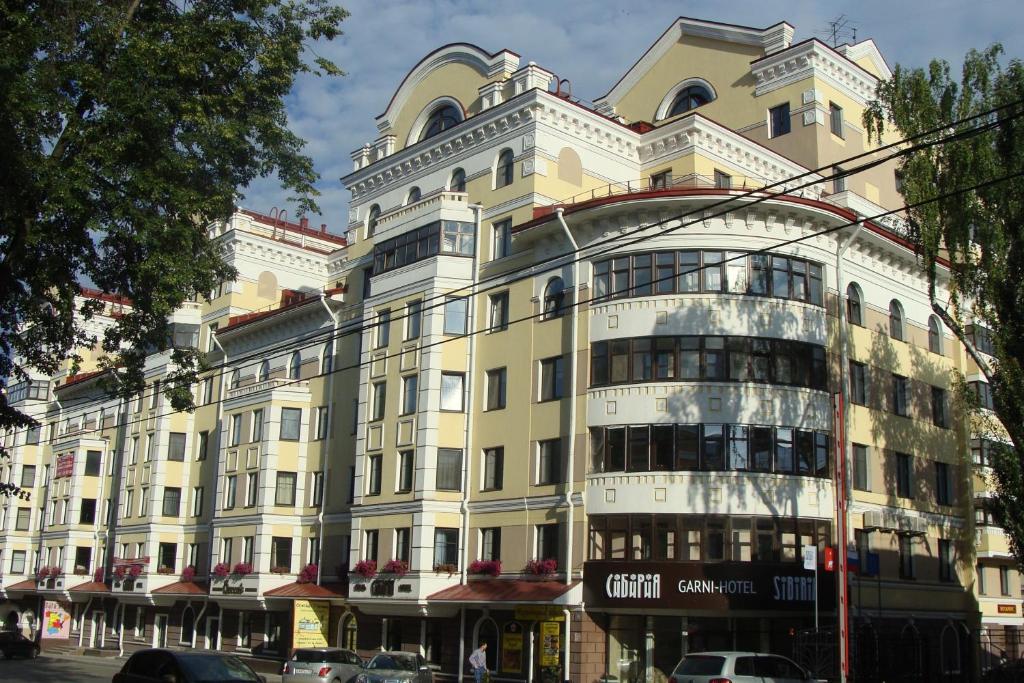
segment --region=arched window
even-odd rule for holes
[[[489,617],[484,617],[477,623],[477,637],[473,639],[475,644],[488,644],[484,652],[486,659],[486,663],[488,671],[497,671],[500,665],[499,658],[500,649],[499,632],[497,625],[493,619]]]
[[[339,628],[338,635],[339,640],[338,645],[341,648],[355,651],[356,649],[358,626],[356,617],[353,613],[348,613],[343,617]]]
[[[902,341],[904,340],[904,333],[903,310],[901,305],[897,300],[893,299],[890,303],[889,308],[889,332],[891,338]]]
[[[288,379],[299,379],[300,375],[301,359],[299,352],[295,352],[290,356],[288,375]]]
[[[191,606],[187,606],[182,613],[181,620],[182,618],[179,643],[183,645],[191,646],[194,631],[195,619],[194,611]]]
[[[270,365],[268,359],[261,362],[258,373],[258,380],[256,381],[263,382],[269,380],[269,373]]]
[[[938,317],[933,314],[929,319],[929,350],[934,353],[938,354],[942,354],[942,335],[940,323]]]
[[[862,308],[862,299],[859,287],[855,283],[851,283],[847,289],[847,319],[849,323],[863,327]]]
[[[713,98],[709,90],[702,85],[694,85],[686,87],[677,93],[667,114],[666,118],[670,117],[690,111],[710,102]]]
[[[426,123],[420,136],[420,140],[424,140],[440,133],[456,125],[462,121],[462,113],[457,107],[451,104],[442,104],[431,113]]]
[[[513,180],[514,155],[511,149],[505,149],[499,155],[495,173],[495,188],[500,188],[511,184]]]
[[[421,196],[421,192],[419,187],[415,186],[409,190],[406,201],[406,205],[414,203],[420,200]]]
[[[230,379],[230,388],[233,389],[238,388],[240,384],[240,371],[236,368],[232,373]]]
[[[332,371],[333,365],[333,340],[327,342],[323,352],[323,356],[321,362],[321,374],[328,374]]]
[[[461,168],[457,168],[452,173],[449,185],[449,190],[453,192],[466,192],[466,176],[465,171]]]
[[[367,237],[372,236],[375,232],[377,222],[381,212],[379,205],[374,204],[370,209],[366,221],[366,231]]]
[[[543,318],[547,319],[559,317],[564,313],[565,295],[565,290],[564,283],[561,277],[556,276],[550,279],[545,288],[543,302]]]

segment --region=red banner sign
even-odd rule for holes
[[[119,566],[123,565],[127,566],[134,565],[148,565],[150,560],[149,556],[134,558],[113,558],[113,566]]]
[[[73,477],[74,463],[74,452],[60,455],[57,457],[55,478]]]

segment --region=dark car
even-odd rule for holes
[[[1024,661],[1019,660],[1002,662],[996,666],[985,671],[982,675],[981,679],[982,683],[1024,683]]]
[[[40,650],[39,644],[27,638],[19,632],[7,632],[0,632],[0,651],[4,658],[22,657],[31,658],[38,657]]]
[[[266,679],[256,673],[238,657],[221,653],[199,653],[191,651],[180,652],[162,649],[146,649],[134,653],[128,660],[120,672],[114,675],[111,683],[266,683]]]

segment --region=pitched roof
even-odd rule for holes
[[[311,583],[292,583],[265,592],[264,595],[268,597],[299,598],[341,598],[345,597],[341,584],[335,584],[330,587]]]
[[[109,586],[102,582],[91,581],[70,588],[68,592],[108,593],[111,593]]]
[[[31,590],[35,590],[37,586],[35,579],[29,579],[11,585],[6,587],[4,590],[14,590],[18,591]]]
[[[577,585],[578,581],[568,584],[558,581],[544,581],[517,579],[508,580],[502,579],[489,579],[487,580],[472,581],[467,584],[450,587],[428,596],[427,601],[477,603],[502,602],[529,603],[548,603],[568,592]]]
[[[203,595],[207,595],[207,589],[204,587],[192,582],[178,581],[153,590],[152,594],[180,594]]]

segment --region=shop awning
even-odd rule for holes
[[[111,591],[109,586],[102,582],[89,582],[77,585],[69,589],[69,592],[74,593],[110,593]]]
[[[153,590],[152,594],[172,594],[195,595],[207,595],[207,587],[192,582],[188,582],[178,581]]]
[[[336,584],[331,586],[308,583],[292,583],[264,592],[265,597],[289,598],[298,599],[343,599],[345,596],[341,589],[342,585]]]
[[[579,585],[580,581],[575,581],[570,584],[554,581],[537,581],[517,579],[511,580],[494,579],[494,580],[472,581],[464,585],[453,586],[428,596],[428,602],[489,603],[498,602],[522,604],[572,604],[570,592],[579,593],[575,590]]]
[[[4,588],[5,591],[20,591],[37,590],[37,584],[35,580],[29,579],[11,585]]]

